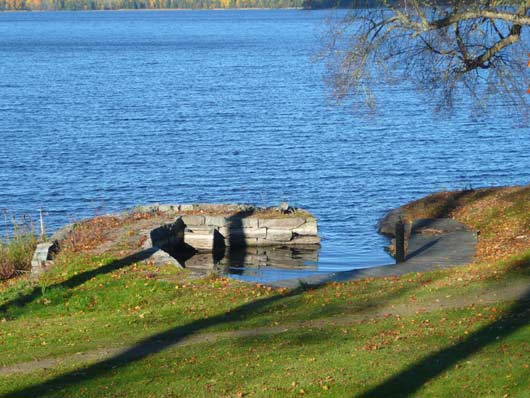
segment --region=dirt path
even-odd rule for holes
[[[484,290],[480,295],[452,297],[441,297],[427,304],[410,303],[395,305],[389,305],[378,308],[367,308],[351,314],[285,324],[278,326],[229,331],[194,334],[183,338],[175,335],[175,343],[162,342],[166,348],[183,347],[200,343],[213,343],[222,339],[252,337],[278,334],[303,328],[324,328],[330,326],[347,326],[353,323],[392,316],[406,316],[420,313],[467,307],[473,305],[484,305],[517,300],[525,296],[530,288],[524,280],[500,288]],[[27,362],[20,363],[0,368],[0,376],[7,376],[15,374],[25,374],[37,371],[63,366],[69,366],[79,364],[87,364],[104,360],[131,351],[135,344],[90,351],[82,353],[70,354],[55,358],[48,358]],[[132,355],[153,352],[152,347],[142,346],[142,353],[135,351]]]

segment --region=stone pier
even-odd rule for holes
[[[303,209],[294,209],[285,204],[277,208],[261,208],[248,205],[213,204],[158,204],[136,207],[132,213],[150,213],[166,221],[162,224],[155,225],[143,231],[144,241],[142,250],[155,265],[170,264],[179,267],[202,268],[211,268],[223,258],[226,252],[235,248],[285,247],[308,246],[317,247],[320,243],[316,218]],[[32,264],[32,273],[37,274],[52,264],[53,258],[60,248],[61,241],[67,239],[73,228],[73,224],[59,230],[50,242],[41,243],[36,250]],[[117,215],[115,214],[108,216],[125,218],[131,216],[131,211]]]

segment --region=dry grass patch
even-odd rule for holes
[[[439,192],[408,204],[403,207],[405,218],[409,220],[424,218],[437,218],[450,217],[463,223],[480,232],[477,248],[477,261],[488,261],[506,258],[519,253],[530,247],[530,186],[512,187],[487,188],[449,192]]]
[[[121,230],[124,226],[132,224],[142,220],[154,219],[158,215],[155,213],[149,213],[133,212],[125,216],[111,215],[100,216],[85,220],[75,224],[72,230],[67,236],[61,244],[61,246],[64,250],[75,253],[93,250],[105,243],[115,240],[120,234]]]
[[[12,214],[8,223],[8,213],[6,209],[3,212],[5,234],[4,238],[0,238],[0,281],[9,279],[28,272],[31,268],[31,260],[38,241],[37,235],[31,218],[24,216],[19,220]]]

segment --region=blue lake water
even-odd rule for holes
[[[322,42],[320,38],[328,12],[276,11],[215,11],[0,13],[0,206],[21,216],[43,207],[50,230],[70,221],[145,203],[233,202],[275,205],[282,201],[311,210],[318,218],[323,240],[317,267],[319,271],[342,270],[391,263],[383,248],[386,241],[376,233],[376,221],[389,209],[436,190],[495,185],[530,183],[530,130],[514,123],[514,110],[499,104],[481,119],[470,118],[465,99],[458,104],[452,117],[433,113],[427,99],[404,87],[385,88],[377,115],[362,117],[347,105],[335,106],[323,81],[324,65],[311,61]]]

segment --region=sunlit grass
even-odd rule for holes
[[[23,362],[56,358],[61,361],[45,370],[38,367],[29,373],[0,376],[0,392],[3,396],[98,397],[284,397],[421,397],[474,396],[527,398],[530,349],[530,320],[528,292],[524,292],[530,281],[530,250],[514,244],[515,253],[509,257],[504,251],[499,259],[481,259],[470,265],[396,277],[376,278],[290,290],[243,283],[219,276],[191,280],[189,272],[171,267],[155,267],[147,262],[124,263],[114,254],[93,255],[77,250],[66,250],[59,255],[53,268],[38,280],[18,279],[5,284],[0,291],[0,365],[9,366]],[[518,234],[527,217],[524,192],[517,191],[513,204],[499,207],[502,225],[513,225]],[[470,222],[482,222],[485,233],[495,228],[483,201],[474,211],[468,201],[460,211],[474,218]],[[77,352],[96,352],[109,349],[109,354],[84,362],[77,359]],[[116,350],[141,348],[140,354],[119,356]],[[185,346],[173,346],[189,337],[200,338]]]

